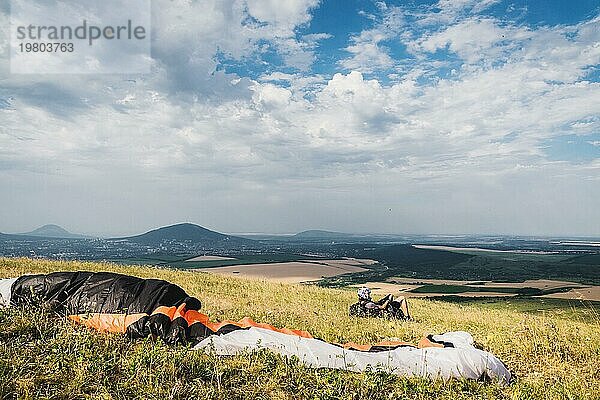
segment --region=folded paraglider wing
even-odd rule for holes
[[[175,310],[198,310],[201,306],[200,301],[187,295],[185,291],[178,286],[162,280],[140,278],[108,272],[57,272],[48,274],[20,276],[12,284],[9,304],[16,305],[36,306],[43,304],[75,321],[101,331],[125,333],[132,337],[159,336],[169,343],[185,342],[189,339],[187,334],[189,330],[186,322]]]
[[[6,305],[37,307],[42,304],[76,322],[100,331],[122,333],[134,338],[146,337],[150,335],[160,337],[169,344],[184,343],[196,343],[210,335],[227,333],[236,330],[258,327],[297,336],[312,337],[308,332],[294,329],[278,328],[268,324],[258,323],[247,317],[237,321],[226,321],[216,322],[210,321],[208,316],[198,311],[202,305],[199,300],[190,296],[180,287],[162,280],[147,279],[107,272],[94,273],[90,272],[56,272],[51,274],[25,275],[18,278],[0,280],[0,295]]]
[[[0,280],[0,306],[16,305],[28,307],[46,306],[76,322],[99,331],[123,333],[133,338],[152,336],[161,337],[167,344],[195,343],[195,349],[209,349],[219,354],[233,355],[246,350],[266,348],[286,356],[295,356],[309,366],[362,371],[379,366],[392,373],[405,376],[482,378],[487,377],[509,383],[511,375],[503,363],[490,353],[474,348],[472,336],[465,332],[452,332],[441,335],[429,335],[416,346],[403,342],[382,342],[370,345],[352,343],[334,344],[315,338],[307,331],[276,327],[245,317],[238,321],[212,322],[207,315],[200,312],[201,303],[178,286],[162,280],[140,278],[108,272],[57,272],[49,274],[27,275],[16,278]]]

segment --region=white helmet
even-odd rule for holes
[[[358,296],[360,299],[369,300],[371,297],[371,290],[367,287],[363,287],[359,289],[358,290]]]

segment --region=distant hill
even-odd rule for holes
[[[321,230],[308,230],[296,234],[287,238],[288,241],[311,242],[362,242],[385,241],[393,240],[392,236],[386,235],[364,234],[355,234]]]
[[[28,236],[50,238],[59,238],[80,239],[87,238],[86,236],[78,234],[74,234],[57,225],[53,224],[48,224],[29,232],[18,234],[20,236]]]
[[[408,243],[407,238],[403,236],[392,234],[355,233],[347,233],[315,229],[303,231],[295,234],[240,234],[239,236],[260,241],[279,242],[297,242],[312,243],[331,244],[331,242],[362,243],[373,242]]]
[[[308,230],[296,234],[291,237],[301,239],[326,239],[343,238],[347,238],[355,236],[355,235],[345,233],[329,231],[321,230]]]
[[[10,234],[0,233],[0,242],[9,241],[25,241],[23,240],[32,241],[39,241],[47,239],[48,238],[33,236],[28,236],[17,234]]]
[[[217,244],[219,243],[237,245],[242,244],[250,244],[255,242],[252,240],[228,235],[216,232],[194,224],[188,223],[183,223],[165,227],[163,227],[150,231],[143,234],[129,237],[110,239],[113,240],[126,240],[142,244],[158,244],[166,241],[191,242],[198,243]]]

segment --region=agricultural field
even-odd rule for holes
[[[291,252],[287,253],[278,253],[264,252],[266,253],[253,254],[243,253],[239,254],[235,253],[231,253],[203,255],[196,255],[188,254],[175,256],[169,255],[114,259],[108,261],[126,265],[154,265],[164,267],[180,269],[197,269],[256,264],[293,262],[302,260],[317,261],[327,259],[324,257],[303,255]]]
[[[277,263],[248,264],[219,267],[206,268],[205,272],[229,276],[232,275],[257,279],[263,279],[277,282],[292,283],[305,283],[314,282],[326,277],[331,277],[362,272],[367,270],[369,266],[377,263],[372,260],[344,259],[317,259],[319,260],[301,260],[289,262]]]

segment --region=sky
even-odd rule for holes
[[[0,232],[25,232],[47,223],[56,223],[73,232],[105,235],[130,234],[180,222],[191,222],[223,232],[283,233],[314,229],[367,233],[418,233],[600,236],[600,4],[595,0],[450,0],[430,1],[308,0],[152,0],[151,72],[146,74],[51,74],[29,75],[9,73],[9,1],[0,2]]]

